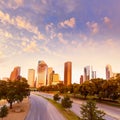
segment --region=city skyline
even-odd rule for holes
[[[28,70],[32,68],[37,70],[37,60],[43,60],[59,74],[62,81],[64,78],[64,65],[65,61],[72,61],[72,82],[76,82],[79,83],[80,79],[80,75],[84,75],[84,67],[88,65],[93,66],[93,68],[96,72],[96,76],[102,78],[106,78],[105,71],[105,66],[109,63],[112,67],[112,71],[116,73],[120,73],[120,66],[119,62],[120,60],[120,56],[119,52],[120,50],[119,46],[120,42],[120,27],[119,29],[120,21],[120,16],[119,11],[120,1],[116,0],[105,0],[98,1],[94,0],[92,1],[78,0],[72,1],[74,0],[56,0],[56,2],[52,0],[11,0],[1,0],[0,3],[0,66],[0,78],[9,77],[11,72],[15,66],[21,66],[21,75],[27,78],[27,74]]]

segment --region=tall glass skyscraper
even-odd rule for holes
[[[47,80],[48,68],[47,64],[43,61],[38,61],[38,67],[37,71],[38,75],[37,80],[37,85],[36,83],[37,87],[37,88],[41,86],[46,86],[47,84]]]
[[[113,74],[111,65],[107,64],[109,65],[106,65],[105,70],[106,68],[106,80],[109,80],[112,76],[113,78]]]

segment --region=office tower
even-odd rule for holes
[[[92,79],[96,79],[96,71],[92,71]]]
[[[69,86],[67,85],[71,85],[72,79],[72,62],[68,61],[69,62],[65,62],[64,67],[64,85]]]
[[[54,73],[53,76],[52,86],[53,85],[57,85],[59,82],[59,74]]]
[[[49,67],[48,70],[48,74],[47,78],[48,76],[47,80],[47,84],[48,86],[52,84],[53,78],[53,68]]]
[[[111,65],[108,64],[108,66],[107,64],[105,70],[106,68],[106,80],[108,80],[112,77],[113,77],[112,69]]]
[[[83,82],[83,75],[81,75],[80,78],[80,84],[84,83]]]
[[[28,69],[28,83],[30,87],[34,87],[35,79],[35,70],[33,69]]]
[[[47,84],[47,80],[48,68],[47,64],[43,61],[38,61],[38,67],[37,71],[38,75],[37,82],[37,87],[36,85],[37,88],[42,86],[46,86]]]
[[[90,80],[90,66],[86,66],[85,68],[84,66],[84,81],[89,80]]]
[[[16,66],[12,72],[11,71],[10,79],[11,81],[18,80],[20,76],[20,67],[18,65],[17,68]]]

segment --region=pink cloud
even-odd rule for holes
[[[86,24],[90,30],[91,30],[92,34],[95,34],[99,32],[99,27],[97,22],[87,22]]]
[[[75,26],[76,22],[75,18],[71,18],[68,20],[66,20],[60,23],[60,26],[66,28],[64,27],[69,27],[73,28]]]

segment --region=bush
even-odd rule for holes
[[[59,101],[60,99],[59,94],[55,94],[53,97],[53,98],[55,101]]]
[[[1,106],[0,113],[0,118],[4,119],[2,118],[5,117],[6,117],[8,113],[8,109],[6,105],[5,104],[2,108]]]
[[[97,109],[96,104],[94,101],[90,100],[88,101],[87,102],[87,103],[82,105],[81,108],[81,110],[82,118],[80,119],[85,120],[106,120],[103,118],[105,114],[103,111]]]
[[[64,108],[71,108],[72,107],[72,103],[73,103],[67,95],[62,99],[61,103]]]

